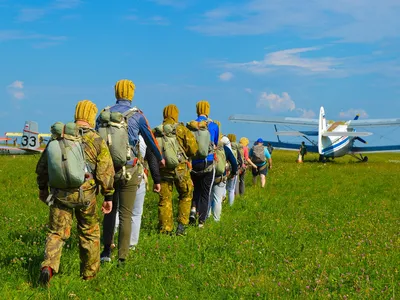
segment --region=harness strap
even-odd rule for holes
[[[266,163],[261,167],[259,167],[259,171],[261,171],[265,169],[266,167],[267,169],[268,164]]]
[[[70,173],[67,162],[66,146],[65,143],[66,143],[64,139],[60,139],[62,140],[58,140],[59,144],[62,154],[62,166],[63,172],[66,178],[67,183],[68,187],[71,183],[70,177]]]

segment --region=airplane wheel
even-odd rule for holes
[[[366,156],[363,157],[363,162],[368,162],[368,157]]]
[[[319,160],[319,162],[326,163],[326,158],[324,156],[320,155]]]

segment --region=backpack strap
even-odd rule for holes
[[[141,112],[141,110],[136,107],[133,107],[129,109],[122,113],[122,116],[127,120],[131,117],[138,112]]]
[[[58,140],[58,142],[61,150],[62,156],[62,166],[64,173],[66,177],[67,185],[70,185],[70,174],[67,162],[67,158],[65,140],[63,139],[62,139]]]

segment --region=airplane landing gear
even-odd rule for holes
[[[327,160],[325,156],[321,155],[319,157],[319,162],[326,163]]]
[[[354,155],[356,154],[352,154],[350,155],[357,159],[361,162],[368,162],[368,156],[364,156],[361,154],[359,154],[359,156]]]

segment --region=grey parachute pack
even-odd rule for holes
[[[184,125],[179,123],[174,124],[162,124],[158,126],[154,129],[156,139],[160,147],[163,157],[165,160],[166,168],[171,169],[175,169],[180,163],[187,162],[188,158],[179,143],[176,136],[176,129],[178,125]]]
[[[253,151],[251,159],[253,163],[258,164],[266,162],[266,158],[264,152],[264,145],[260,144],[261,145],[254,145],[252,149]]]
[[[110,152],[113,162],[115,170],[121,169],[123,177],[127,180],[131,180],[131,174],[125,170],[127,162],[133,159],[133,150],[129,143],[128,126],[128,119],[140,110],[135,107],[129,109],[123,113],[110,111],[110,107],[105,107],[100,113],[98,120],[98,127],[97,131],[101,137],[105,140]]]

